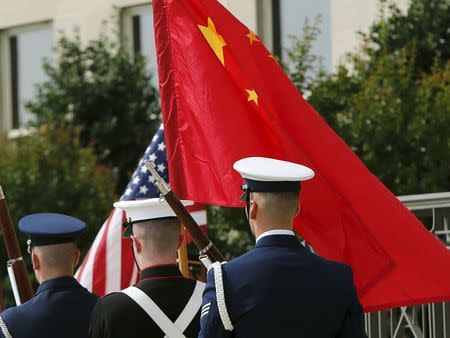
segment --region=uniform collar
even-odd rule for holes
[[[177,265],[175,264],[163,264],[161,265],[156,265],[145,268],[141,273],[141,280],[147,279],[160,278],[166,278],[170,277],[175,278],[183,277]]]
[[[259,238],[258,241],[255,246],[256,248],[263,247],[294,247],[299,248],[303,247],[299,241],[296,236],[281,234],[273,234],[275,235],[266,236],[262,238]]]
[[[274,230],[270,230],[263,233],[257,237],[256,242],[256,243],[263,238],[269,236],[278,235],[282,235],[295,236],[295,234],[294,232],[290,230],[280,229],[276,229]]]
[[[58,288],[68,288],[79,287],[80,285],[77,280],[73,277],[67,276],[63,276],[65,277],[60,277],[54,278],[47,280],[40,284],[36,292],[36,295],[46,290]]]

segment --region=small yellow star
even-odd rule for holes
[[[218,34],[216,30],[215,25],[211,18],[208,18],[208,25],[204,26],[198,25],[198,26],[206,40],[213,50],[223,65],[224,65],[224,53],[223,48],[227,45],[225,41],[222,36]]]
[[[249,30],[249,33],[246,35],[249,39],[250,45],[252,45],[254,41],[259,42],[259,40],[255,33],[253,31]]]
[[[258,105],[258,96],[255,90],[254,89],[250,90],[249,89],[245,89],[249,96],[248,97],[248,101],[252,101],[255,102],[256,105]]]

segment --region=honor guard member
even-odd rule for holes
[[[0,326],[3,337],[26,338],[32,337],[39,338],[77,338],[88,337],[90,316],[98,298],[80,285],[73,276],[74,267],[78,264],[80,253],[76,244],[77,239],[86,228],[86,224],[80,220],[66,215],[50,213],[28,215],[19,221],[19,230],[28,235],[28,251],[31,255],[32,265],[36,278],[40,285],[37,290],[35,296],[24,304],[6,310],[2,313]]]
[[[293,221],[299,211],[299,200],[300,182],[313,178],[314,173],[311,169],[298,164],[272,159],[254,157],[240,160],[234,164],[234,169],[240,173],[244,180],[242,200],[246,202],[246,212],[252,233],[256,236],[256,246],[245,254],[225,264],[215,263],[208,273],[208,279],[203,298],[201,317],[201,332],[199,337],[206,338],[237,337],[263,337],[354,338],[365,337],[362,310],[353,283],[351,269],[346,265],[326,260],[308,251],[299,241],[293,231]]]
[[[166,201],[156,198],[152,199],[116,202],[114,206],[124,210],[127,216],[126,227],[123,235],[130,238],[136,264],[141,271],[139,283],[122,291],[108,295],[100,300],[93,311],[90,336],[94,338],[106,337],[110,338],[165,337],[198,337],[200,325],[199,321],[204,283],[194,281],[183,277],[176,263],[178,249],[182,243],[181,224]],[[184,205],[193,205],[191,201],[182,201]]]

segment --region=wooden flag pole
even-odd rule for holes
[[[186,240],[185,236],[183,236],[183,240],[181,245],[179,249],[178,250],[178,262],[179,268],[185,278],[189,278],[190,277],[188,261],[187,248]],[[185,231],[184,226],[183,228],[183,234]]]
[[[0,286],[0,313],[4,311],[4,297],[3,286]],[[2,279],[1,277],[0,275],[0,279]]]
[[[16,234],[14,229],[4,193],[0,185],[0,227],[3,234],[3,238],[10,263],[13,269],[21,303],[25,302],[33,297],[33,293],[30,280],[26,270],[25,263],[22,257]]]
[[[160,192],[162,196],[172,209],[182,224],[184,224],[192,239],[199,249],[199,258],[206,267],[217,261],[222,262],[226,260],[217,248],[201,230],[198,224],[180,200],[165,181],[159,174],[155,168],[156,167],[155,163],[146,160],[144,162],[147,168],[154,178],[154,184]]]

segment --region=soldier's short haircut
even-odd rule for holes
[[[55,244],[43,246],[37,246],[33,248],[34,251],[42,261],[46,264],[49,269],[59,270],[60,269],[66,269],[72,266],[74,262],[74,258],[78,251],[78,249],[75,243],[64,243],[60,244]]]
[[[295,216],[298,210],[299,198],[298,192],[263,192],[258,193],[254,192],[252,196],[259,204],[263,208],[265,212],[276,218],[282,218],[286,217],[290,218]]]
[[[146,242],[148,248],[156,252],[166,252],[169,250],[176,250],[181,230],[181,225],[179,220],[175,217],[171,218],[156,219],[134,224],[133,227],[133,234]]]

